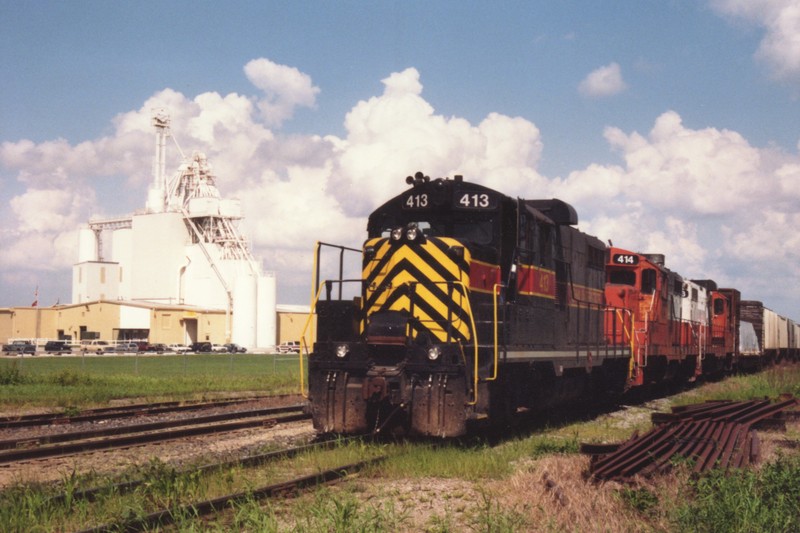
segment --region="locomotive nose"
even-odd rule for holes
[[[369,344],[378,344],[405,345],[407,337],[407,330],[409,315],[404,311],[400,311],[387,310],[373,313],[369,318],[366,331],[366,339]]]

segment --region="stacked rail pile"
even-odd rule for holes
[[[622,444],[602,445],[583,444],[580,451],[593,455],[590,465],[590,476],[596,480],[608,480],[627,481],[636,475],[647,476],[667,470],[674,458],[682,458],[693,462],[693,473],[700,473],[715,468],[727,469],[744,467],[757,460],[759,453],[759,441],[754,429],[769,427],[782,428],[788,411],[800,405],[800,401],[793,397],[784,397],[774,403],[769,400],[734,401],[720,401],[673,408],[672,413],[656,413],[652,417],[656,427],[644,435],[636,435]]]

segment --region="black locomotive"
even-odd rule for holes
[[[362,248],[362,273],[355,279],[337,278],[323,282],[314,309],[317,315],[316,341],[308,361],[308,394],[315,428],[320,432],[355,433],[390,431],[414,435],[451,437],[465,434],[473,422],[503,421],[521,409],[541,410],[594,392],[623,391],[629,374],[630,345],[607,338],[603,330],[624,315],[606,307],[604,295],[607,249],[601,241],[576,229],[576,210],[562,200],[519,200],[457,177],[433,180],[419,173],[406,179],[411,188],[377,208],[368,218],[368,237]],[[343,298],[341,286],[355,284],[357,297]]]

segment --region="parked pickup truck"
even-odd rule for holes
[[[277,348],[278,353],[282,354],[289,353],[300,353],[300,343],[297,341],[288,341],[288,342],[278,345]]]
[[[4,355],[21,355],[26,354],[35,355],[36,349],[35,345],[29,341],[15,340],[8,344],[3,345],[2,350]]]

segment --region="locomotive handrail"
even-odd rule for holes
[[[301,343],[299,356],[300,376],[300,393],[302,397],[308,399],[308,395],[305,389],[304,370],[304,352],[310,354],[306,340],[306,333],[313,320],[314,311],[318,302],[324,286],[328,284],[328,280],[324,280],[320,284],[317,290],[316,295],[312,294],[312,303],[309,314],[301,333],[300,341]]]
[[[635,327],[635,322],[633,313],[630,309],[611,307],[607,307],[606,311],[613,311],[615,315],[619,318],[619,321],[623,328],[623,334],[627,335],[630,343],[630,353],[628,375],[628,380],[632,379],[635,357],[635,338],[636,334]],[[630,329],[629,331],[623,317],[623,313],[629,315],[631,324],[630,325]],[[616,341],[614,338],[614,344],[616,348]],[[616,328],[612,329],[615,333]]]
[[[477,331],[474,320],[474,315],[472,311],[469,295],[469,289],[465,283],[460,281],[452,281],[451,283],[461,286],[464,291],[464,296],[466,303],[466,308],[470,321],[470,326],[473,333],[474,360],[473,377],[473,386],[474,398],[472,402],[467,402],[468,405],[476,405],[478,401],[478,386],[479,378],[478,373],[479,369],[478,358],[478,338]]]
[[[494,372],[492,376],[486,379],[486,381],[493,381],[497,379],[499,366],[499,353],[498,310],[498,297],[500,288],[505,288],[506,286],[502,284],[494,284],[493,289],[493,317],[494,339]]]
[[[344,251],[361,253],[360,249],[325,242],[317,241],[314,247],[314,263],[311,272],[311,305],[301,338],[301,342],[305,342],[305,337],[306,329],[311,321],[322,291],[322,286],[328,282],[328,280],[320,282],[319,279],[320,257],[323,247],[337,248],[339,251],[339,279],[331,283],[339,283],[339,297],[341,300],[342,294],[342,284],[346,281],[351,281],[343,279],[344,275]],[[302,352],[301,354],[300,376],[302,388]],[[315,296],[314,292],[314,287],[318,287],[317,282],[320,285]],[[314,337],[313,323],[310,337]],[[302,390],[301,394],[306,397]],[[312,353],[309,349],[308,353]]]
[[[338,277],[339,289],[339,296],[341,299],[341,293],[343,278],[344,260],[344,252],[347,251],[355,252],[360,254],[363,250],[348,247],[340,245],[336,245],[319,241],[317,241],[315,247],[314,262],[312,272],[313,276],[311,285],[312,289],[311,300],[314,301],[314,295],[313,291],[319,282],[320,274],[319,270],[320,268],[320,258],[322,247],[331,247],[339,250],[339,273]]]
[[[315,307],[320,295],[322,284],[328,281],[320,282],[320,261],[321,251],[323,247],[331,247],[339,250],[339,269],[338,278],[335,282],[339,284],[339,297],[341,300],[343,282],[348,281],[343,279],[343,270],[344,266],[343,261],[344,252],[349,251],[361,253],[361,250],[340,245],[336,245],[319,241],[315,242],[315,250],[312,270],[311,301],[309,318],[313,315]],[[319,288],[315,296],[314,288],[318,286],[319,282]],[[314,332],[312,330],[312,337]]]

